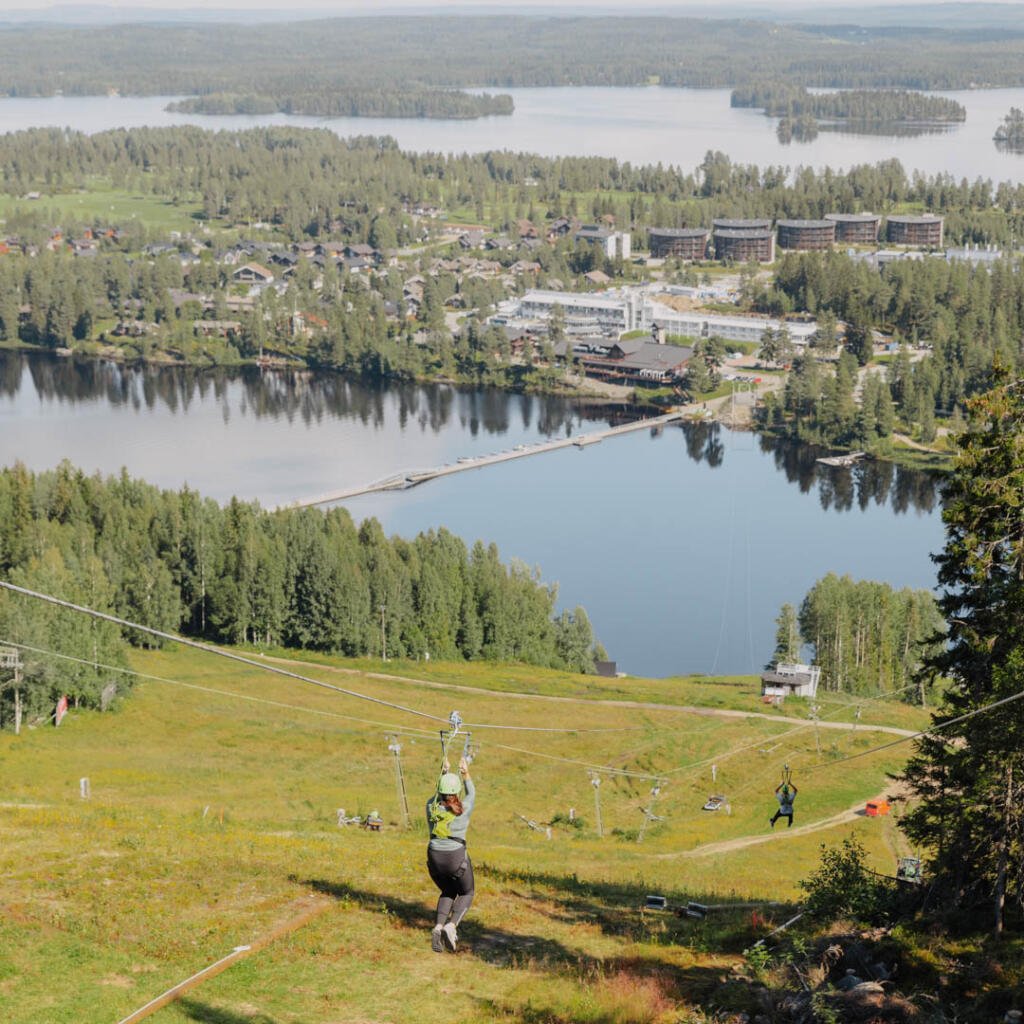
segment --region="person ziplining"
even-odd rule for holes
[[[787,828],[792,826],[793,818],[793,806],[798,791],[796,786],[792,782],[790,769],[787,764],[784,768],[782,780],[775,790],[775,796],[779,804],[779,808],[770,820],[770,825],[772,829],[780,817],[787,817]]]
[[[447,949],[456,953],[458,938],[457,929],[472,903],[475,891],[473,869],[466,845],[466,835],[475,801],[475,788],[469,772],[468,741],[459,765],[459,775],[451,773],[447,753],[449,743],[458,732],[462,720],[453,711],[450,720],[454,729],[446,736],[442,734],[442,770],[433,796],[426,803],[426,813],[430,836],[427,853],[427,867],[432,880],[440,891],[431,941],[432,951],[440,953]]]

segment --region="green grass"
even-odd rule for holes
[[[15,213],[31,214],[41,211],[54,211],[60,216],[84,223],[100,222],[115,227],[124,227],[133,221],[139,221],[154,233],[165,236],[173,231],[196,232],[201,225],[194,215],[199,213],[201,208],[198,202],[177,205],[160,197],[102,188],[81,192],[45,194],[38,200],[27,201],[15,196],[0,194],[0,217],[9,218]]]
[[[820,757],[811,727],[759,718],[713,717],[651,706],[690,702],[776,714],[759,703],[753,679],[602,680],[516,666],[380,663],[361,666],[433,680],[435,687],[367,674],[342,675],[311,654],[294,670],[443,717],[456,706],[468,722],[578,729],[572,734],[476,729],[478,802],[469,839],[479,881],[458,969],[430,952],[427,931],[436,894],[424,870],[422,804],[437,776],[438,742],[433,723],[197,652],[136,652],[132,661],[141,671],[286,707],[158,682],[142,682],[114,714],[76,712],[59,728],[0,735],[0,768],[6,803],[0,814],[0,1020],[56,1023],[119,1019],[171,985],[288,919],[311,893],[326,903],[323,914],[153,1016],[153,1020],[291,1024],[337,1021],[415,1022],[436,1019],[439,994],[448,1018],[465,1022],[673,1021],[676,1003],[706,1000],[756,933],[746,911],[700,923],[638,911],[646,892],[709,901],[798,898],[796,881],[816,864],[820,845],[855,830],[870,850],[872,866],[890,872],[901,843],[890,820],[861,820],[799,836],[766,829],[781,763],[789,761],[800,788],[796,826],[823,820],[885,790],[907,747],[836,765],[831,759],[891,738],[869,729],[822,731]],[[605,838],[594,832],[594,794],[584,763],[666,776],[653,824],[642,845],[632,841],[649,797],[650,782],[609,776],[601,788]],[[386,731],[400,728],[414,827],[402,832]],[[336,827],[337,807],[356,814],[379,808],[387,823],[380,834]],[[518,815],[546,823],[572,806],[585,822],[580,830],[555,826],[551,841],[524,826]],[[765,835],[770,841],[709,857],[692,854],[702,844]],[[732,815],[701,812],[707,794],[729,793]],[[870,712],[903,723],[914,710],[899,706]],[[78,779],[91,779],[92,799],[78,798]],[[640,708],[603,704],[601,700],[640,700]]]

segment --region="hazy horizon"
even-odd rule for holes
[[[279,0],[218,0],[212,5],[192,4],[177,6],[165,0],[108,0],[99,4],[93,0],[64,0],[60,4],[48,0],[20,0],[17,6],[0,14],[0,20],[27,13],[56,13],[78,9],[83,11],[156,12],[166,11],[177,19],[190,12],[207,16],[215,10],[245,11],[252,10],[278,14],[285,18],[311,13],[344,15],[352,12],[367,13],[416,9],[441,15],[446,9],[470,7],[483,11],[489,9],[508,13],[527,8],[590,10],[619,10],[635,12],[638,8],[622,0],[517,0],[516,4],[503,0],[433,0],[398,0],[383,3],[379,0],[304,0],[292,11],[282,11]],[[848,0],[741,0],[735,3],[712,4],[705,0],[652,0],[639,6],[640,10],[668,12],[694,10],[756,8],[766,11],[811,10],[820,8],[883,9],[895,7],[937,7],[944,8],[980,6],[1021,6],[1021,0],[957,0],[937,3],[933,0],[901,0],[896,4],[878,1],[854,5]]]

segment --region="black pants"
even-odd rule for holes
[[[780,809],[775,814],[771,820],[772,826],[781,817],[786,817],[788,820],[787,827],[792,827],[793,815],[792,811],[787,814]]]
[[[436,925],[444,925],[449,917],[457,927],[471,905],[475,890],[473,870],[467,851],[464,847],[452,851],[438,850],[428,847],[427,856],[427,865],[430,876],[440,891],[436,915]]]

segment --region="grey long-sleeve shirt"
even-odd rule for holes
[[[463,813],[453,819],[448,828],[448,832],[452,839],[432,838],[429,843],[429,847],[441,851],[452,851],[458,849],[463,845],[453,839],[460,839],[465,841],[475,800],[475,787],[471,779],[467,777],[465,781],[465,793],[462,799]],[[431,797],[426,804],[426,813],[429,829],[430,825],[430,807],[435,797]]]

